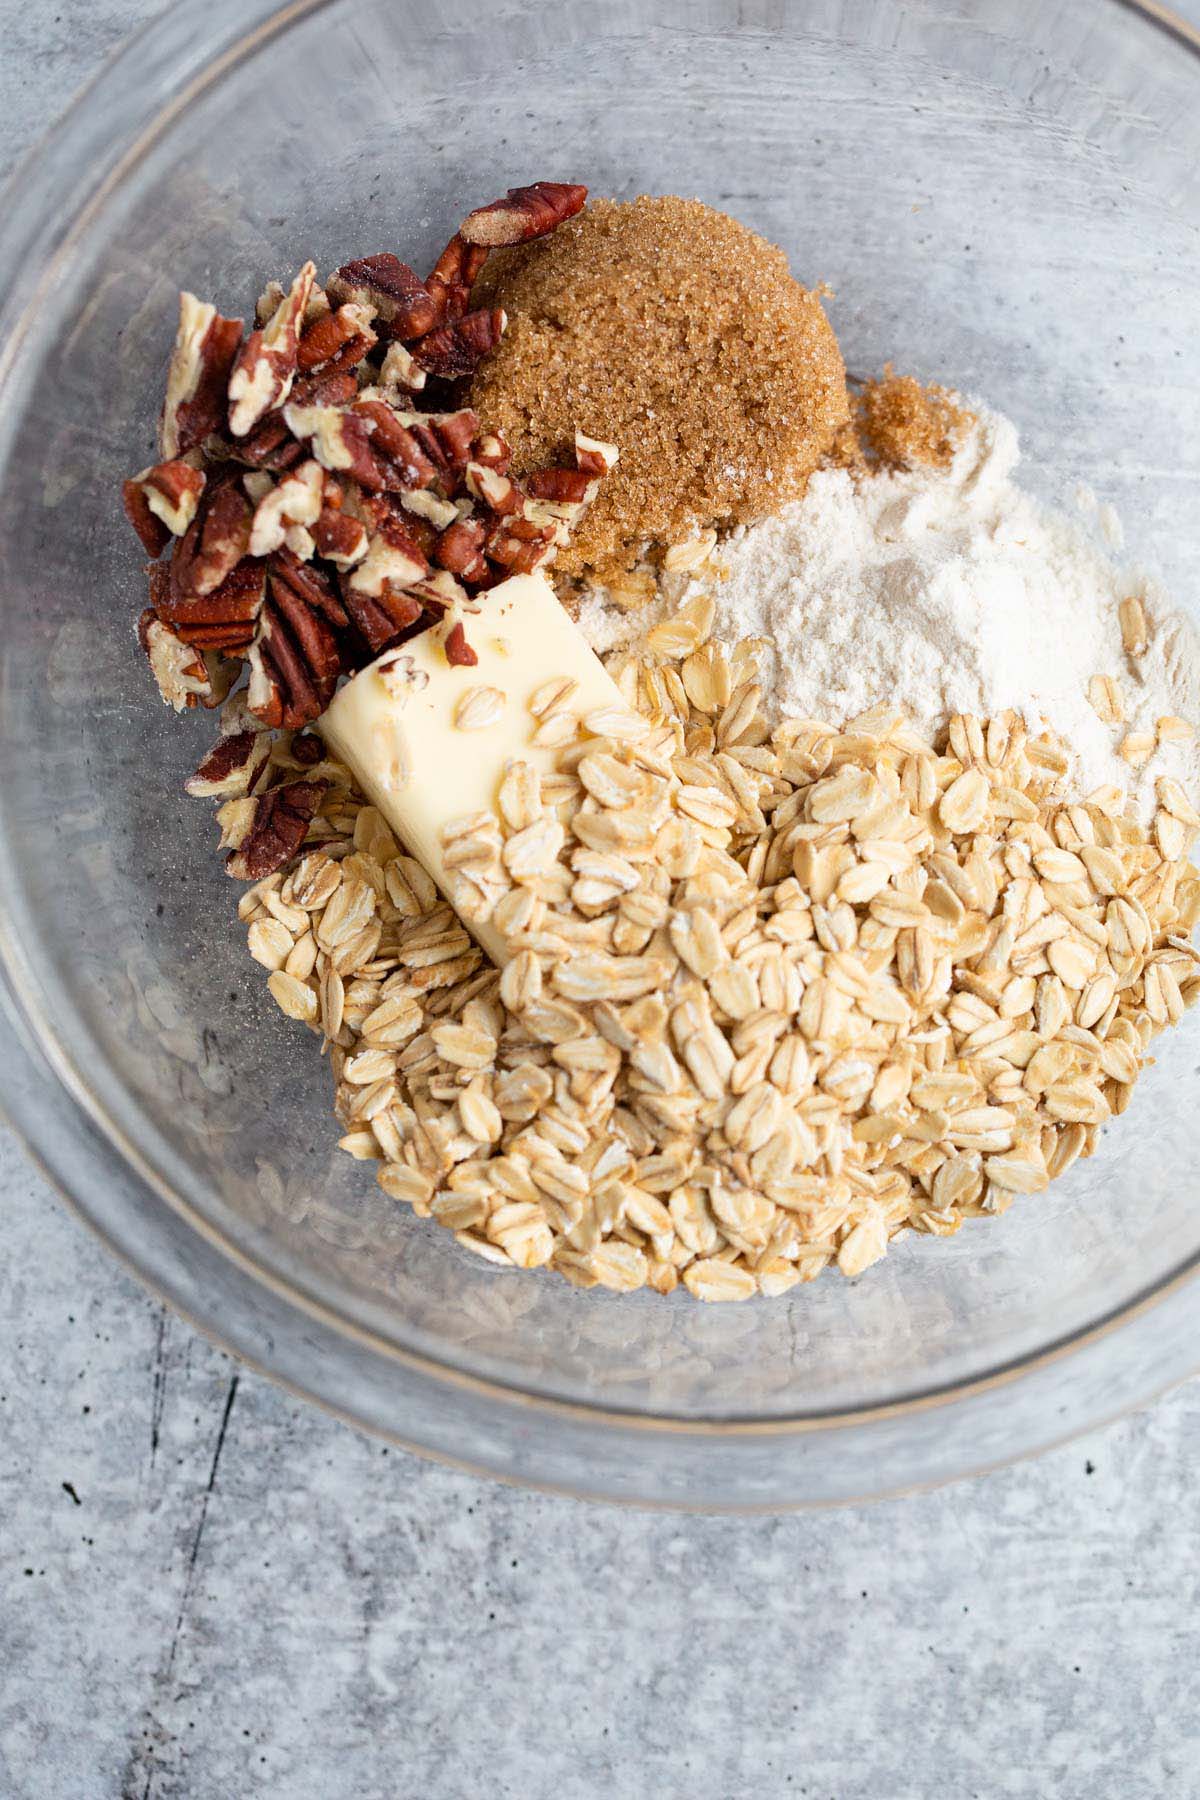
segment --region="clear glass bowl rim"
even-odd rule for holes
[[[402,1446],[478,1472],[554,1490],[654,1504],[682,1504],[613,1480],[514,1467],[493,1453],[464,1453],[415,1429],[411,1436],[310,1376],[314,1331],[323,1346],[367,1352],[433,1386],[453,1412],[455,1394],[469,1403],[498,1406],[516,1420],[540,1414],[547,1429],[570,1421],[585,1441],[606,1430],[631,1443],[656,1435],[718,1443],[742,1436],[783,1438],[852,1428],[966,1403],[1053,1370],[1063,1359],[1110,1346],[1114,1333],[1141,1328],[1161,1308],[1195,1307],[1188,1289],[1200,1266],[1200,1254],[1093,1325],[971,1381],[841,1413],[755,1420],[656,1417],[525,1392],[452,1369],[369,1333],[248,1258],[150,1177],[135,1151],[52,1050],[22,977],[20,947],[0,915],[0,1001],[14,1034],[11,1062],[0,1070],[0,1107],[35,1163],[67,1203],[136,1279],[218,1345],[302,1398]],[[198,95],[281,32],[336,5],[336,0],[210,0],[199,19],[191,7],[173,6],[125,41],[26,155],[6,184],[0,222],[0,396],[16,363],[43,284],[51,282],[73,239],[147,148]],[[198,1299],[119,1230],[120,1204],[107,1203],[122,1182],[166,1205],[218,1262],[235,1266],[246,1284],[246,1308],[236,1323],[210,1316]],[[870,1497],[929,1485],[1005,1462],[1112,1419],[1200,1370],[1199,1349],[1112,1398],[1114,1403],[982,1462],[963,1458],[929,1476],[871,1485]],[[1106,0],[1171,36],[1185,53],[1200,58],[1200,32],[1156,0]],[[823,1503],[812,1495],[800,1500],[683,1502],[730,1511]],[[286,1350],[273,1355],[287,1324],[301,1327]],[[51,1141],[42,1128],[52,1115],[58,1128]],[[864,1496],[837,1492],[835,1504]]]

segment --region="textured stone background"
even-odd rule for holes
[[[1091,1800],[1182,1800],[1200,1793],[1197,1505],[1192,1459],[1200,1453],[1200,1386],[1194,1385],[1138,1418],[1028,1466],[923,1498],[813,1517],[728,1521],[626,1513],[488,1486],[370,1443],[236,1367],[121,1276],[0,1135],[0,1800],[237,1800],[254,1793],[298,1800],[590,1800],[599,1794],[881,1800],[1086,1796]],[[122,34],[154,9],[132,0],[0,0],[0,165],[12,161]]]

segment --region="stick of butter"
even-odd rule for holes
[[[471,621],[471,646],[478,658],[474,667],[450,665],[438,632],[428,630],[382,656],[339,690],[317,726],[334,755],[345,763],[407,849],[423,865],[452,905],[461,889],[445,859],[441,833],[452,820],[495,808],[497,789],[510,761],[521,760],[545,774],[553,770],[560,749],[550,720],[538,721],[529,703],[540,692],[551,695],[562,685],[568,741],[574,740],[576,718],[596,708],[627,708],[619,691],[541,574],[511,577],[480,597],[479,611]],[[465,923],[494,962],[503,962],[503,945],[498,931],[460,911]]]

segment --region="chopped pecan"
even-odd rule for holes
[[[616,445],[588,437],[577,429],[575,435],[575,458],[577,467],[594,479],[599,479],[611,472],[619,460],[619,450]]]
[[[432,423],[413,415],[408,415],[405,422],[421,450],[437,471],[437,483],[448,491],[452,489],[456,480],[456,472]]]
[[[434,298],[415,272],[390,252],[352,260],[339,268],[326,284],[330,299],[336,304],[351,302],[370,310],[373,323],[380,337],[405,341],[424,335],[438,320],[438,311]]]
[[[452,666],[475,666],[478,661],[477,655],[467,642],[463,625],[460,620],[452,626],[446,637],[444,647],[447,660]]]
[[[380,579],[387,579],[397,586],[404,586],[423,577],[429,564],[421,544],[425,534],[421,521],[405,519],[397,506],[391,504],[385,512],[382,508],[377,511],[377,524],[366,560],[349,577],[351,584],[368,592],[375,591],[373,583]]]
[[[342,604],[331,582],[325,574],[310,564],[305,563],[285,547],[270,558],[269,570],[273,583],[283,582],[307,605],[337,627],[345,626],[348,621]]]
[[[429,489],[406,491],[399,496],[400,503],[405,511],[426,522],[439,532],[455,522],[459,515],[458,507],[452,502],[441,498]]]
[[[449,380],[461,379],[473,373],[479,363],[499,342],[506,325],[506,316],[501,308],[470,312],[430,331],[411,347],[414,357],[430,374]]]
[[[300,339],[297,354],[297,368],[302,373],[349,369],[360,363],[377,342],[367,309],[351,302],[325,314],[306,329]]]
[[[255,328],[238,354],[228,381],[229,429],[234,438],[244,438],[266,413],[282,404],[290,393],[296,373],[301,324],[316,273],[312,261],[304,265],[265,327]]]
[[[325,753],[325,746],[320,738],[306,732],[295,735],[289,746],[289,753],[292,760],[301,767],[311,768],[323,760]]]
[[[149,554],[156,557],[172,535],[180,536],[185,533],[195,516],[206,478],[201,470],[182,460],[173,460],[147,468],[124,484],[123,493],[126,514]]]
[[[452,524],[440,534],[434,547],[434,559],[444,568],[469,583],[479,582],[487,575],[487,564],[483,549],[488,530],[478,519],[467,519]]]
[[[148,555],[154,560],[159,556],[172,535],[163,520],[151,509],[141,475],[126,480],[122,486],[122,498],[125,514]]]
[[[524,496],[516,484],[505,474],[473,460],[466,465],[465,481],[468,492],[498,516],[520,512],[524,503]]]
[[[296,379],[289,399],[292,405],[340,407],[354,398],[358,391],[358,382],[354,370],[330,367]]]
[[[160,450],[165,461],[178,458],[221,428],[224,423],[227,383],[241,341],[242,320],[222,318],[214,307],[185,292],[180,295],[179,321],[167,377],[166,390],[159,431]]]
[[[240,732],[223,736],[202,760],[194,773],[185,782],[185,792],[194,797],[232,797],[246,795],[252,791],[268,760],[271,744],[269,732],[248,729]]]
[[[489,534],[486,545],[486,556],[511,575],[531,573],[551,557],[556,548],[554,527],[535,525],[519,517],[510,517],[502,520]]]
[[[301,599],[288,584],[272,578],[270,599],[263,608],[250,656],[249,710],[266,726],[297,729],[318,719],[331,699],[341,667],[337,641],[328,623]]]
[[[451,607],[459,607],[470,600],[467,590],[449,570],[438,568],[425,578],[413,584],[408,591],[423,602],[431,621],[439,620]]]
[[[338,508],[326,505],[311,528],[316,554],[342,569],[351,568],[366,555],[369,541],[367,530],[362,522]]]
[[[438,308],[437,324],[460,318],[469,308],[471,290],[490,254],[486,246],[469,243],[457,232],[440,256],[426,284]]]
[[[222,704],[232,684],[237,667],[184,641],[172,627],[158,617],[153,607],[147,607],[138,620],[138,636],[164,701],[178,711],[200,705],[209,708]]]
[[[314,553],[314,540],[308,528],[314,526],[324,506],[325,473],[314,458],[303,462],[270,489],[256,504],[249,539],[249,554],[255,557],[263,557],[286,546],[303,561]]]
[[[256,303],[255,320],[257,326],[265,326],[273,316],[287,292],[279,281],[272,277],[266,284]]]
[[[213,593],[226,579],[249,550],[253,510],[245,491],[235,480],[226,479],[210,487],[205,506],[176,545],[171,561],[172,586],[178,596]]]
[[[394,480],[389,480],[388,485],[408,489],[418,489],[432,485],[439,470],[425,453],[417,439],[401,420],[393,409],[381,400],[361,399],[354,403],[354,416],[366,419],[371,428],[371,449],[376,458],[384,459]]]
[[[271,789],[258,797],[239,822],[237,843],[226,864],[228,873],[237,879],[257,881],[277,871],[300,850],[325,791],[323,783],[298,781]]]
[[[470,460],[501,473],[506,471],[511,461],[511,450],[503,437],[496,433],[484,433],[475,438],[470,448]]]
[[[403,703],[412,693],[424,691],[429,686],[429,676],[427,671],[416,666],[415,659],[400,647],[382,656],[376,666],[379,677],[385,689],[391,697]]]
[[[385,390],[404,390],[408,392],[418,392],[426,386],[427,373],[417,362],[409,349],[398,341],[389,345],[380,370],[380,385]]]
[[[231,447],[231,454],[252,467],[279,472],[293,466],[305,456],[304,447],[293,438],[280,413],[267,414],[239,444]]]
[[[373,657],[398,641],[419,624],[425,613],[424,601],[419,595],[394,589],[386,584],[377,595],[373,596],[347,586],[343,589],[346,607]]]
[[[460,227],[460,234],[469,244],[490,247],[520,244],[548,234],[582,209],[587,197],[586,186],[542,181],[529,186],[510,188],[504,198],[472,211]]]
[[[268,281],[256,304],[255,321],[258,326],[266,326],[275,313],[286,292],[281,283],[273,279]],[[315,280],[311,287],[301,323],[302,334],[332,310],[324,288]]]
[[[479,434],[480,424],[477,414],[471,409],[464,408],[452,413],[430,416],[429,424],[438,442],[443,464],[456,473],[461,473],[472,456],[472,447]]]
[[[536,499],[582,506],[587,501],[593,478],[583,469],[551,468],[536,471],[525,477],[524,484],[529,495]]]
[[[324,469],[350,476],[366,488],[378,491],[384,487],[386,473],[371,450],[372,422],[354,412],[327,405],[304,406],[289,404],[284,409],[285,422],[295,436],[308,443],[312,454]]]
[[[412,495],[387,495],[388,515],[381,527],[385,535],[394,533],[397,523],[401,529],[406,545],[412,548],[429,563],[438,534],[438,527],[426,516],[419,511],[412,512],[406,504]]]
[[[410,534],[396,521],[390,521],[386,528],[371,535],[366,556],[342,578],[342,592],[346,604],[357,621],[356,602],[361,595],[383,601],[390,607],[391,599],[426,575],[428,562]]]
[[[219,728],[222,735],[236,735],[245,731],[258,731],[259,723],[249,711],[247,690],[244,686],[239,688],[229,696],[222,707],[219,720]]]
[[[217,588],[204,595],[179,593],[169,581],[164,594],[151,593],[158,617],[171,628],[182,641],[197,647],[235,656],[244,654],[253,637],[256,623],[265,597],[265,566],[259,561],[247,558],[241,561]]]
[[[292,435],[282,414],[275,411],[264,417],[243,440],[231,447],[231,454],[240,461],[279,472],[293,466],[305,456],[304,447]],[[331,365],[308,376],[296,378],[289,396],[290,405],[298,407],[339,407],[355,397],[359,387],[353,370],[342,370]]]

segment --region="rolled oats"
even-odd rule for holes
[[[1200,876],[1187,860],[1200,817],[1178,783],[1162,777],[1149,831],[1125,817],[1119,793],[1065,797],[1066,753],[1048,733],[1030,739],[1017,717],[955,718],[936,747],[883,707],[837,731],[817,720],[761,727],[753,645],[731,653],[707,641],[712,609],[698,608],[626,664],[620,680],[650,715],[610,706],[576,720],[567,683],[549,682],[530,698],[531,715],[562,751],[551,776],[514,761],[500,776],[496,808],[454,822],[445,834],[447,867],[487,898],[510,953],[500,972],[490,969],[419,866],[400,852],[376,811],[343,790],[327,798],[298,861],[242,898],[252,949],[280,1006],[328,1040],[347,1153],[377,1163],[383,1192],[451,1229],[465,1249],[499,1267],[553,1268],[578,1287],[688,1293],[712,1301],[780,1294],[832,1265],[852,1279],[877,1262],[905,1228],[940,1237],[1042,1189],[1093,1148],[1099,1126],[1127,1106],[1152,1035],[1177,1020],[1200,991],[1190,932],[1200,917]],[[1118,686],[1088,690],[1100,716],[1121,724]],[[1144,616],[1129,610],[1123,624],[1131,656],[1147,636]]]

